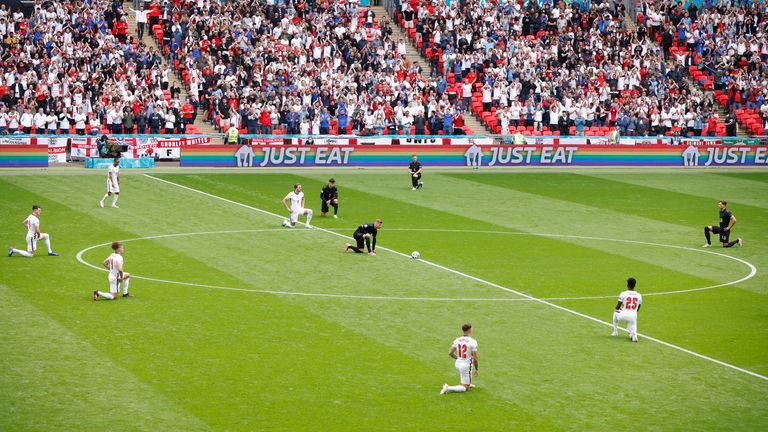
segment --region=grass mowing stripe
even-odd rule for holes
[[[3,311],[0,315],[0,327],[9,330],[0,332],[0,346],[9,347],[0,358],[3,372],[0,376],[0,403],[5,409],[0,410],[0,425],[7,430],[211,430],[205,423],[142,381],[120,363],[105,355],[81,336],[72,332],[4,285],[0,284],[0,303]],[[115,336],[104,327],[96,330],[106,336]],[[83,419],[87,419],[88,425],[83,425]]]
[[[420,260],[420,262],[459,276],[511,293],[527,298],[533,301],[582,318],[587,319],[600,324],[611,327],[612,324],[582,313],[576,311],[529,295],[459,271],[427,260]],[[647,335],[640,335],[644,338],[668,347],[685,353],[706,361],[712,362],[717,364],[749,375],[763,380],[768,381],[768,377],[713,358],[661,340]],[[155,177],[145,174],[149,178],[192,192],[200,194],[235,205],[251,209],[258,212],[274,216],[283,220],[283,217],[274,213],[196,189],[173,182]],[[387,248],[382,249],[403,257],[409,258],[409,255]],[[347,236],[325,229],[319,229],[322,231],[337,236],[348,238]]]
[[[431,229],[427,228],[420,229],[402,228],[388,228],[387,231],[430,232],[434,232],[443,233],[447,232],[460,233],[473,233],[507,235],[526,235],[542,237],[561,238],[571,238],[637,244],[663,247],[668,248],[678,249],[714,255],[736,261],[748,267],[750,271],[747,275],[739,279],[732,281],[704,287],[663,292],[644,292],[643,296],[666,295],[685,293],[708,290],[739,284],[752,278],[757,274],[757,269],[754,265],[747,261],[739,258],[709,250],[696,249],[688,247],[632,240],[615,239],[598,237],[558,234],[516,232],[500,231],[472,230]],[[595,299],[616,298],[615,294],[610,296],[599,296],[564,298],[542,298],[542,300],[580,300]]]
[[[281,219],[285,219],[285,217],[268,211],[222,197],[176,183],[155,177],[145,173],[146,177],[172,185],[190,191],[202,194],[209,197],[220,200],[268,215]],[[351,237],[322,228],[314,227],[313,228],[347,240],[351,239]],[[397,251],[383,247],[379,247],[379,248],[403,257],[410,258],[410,255]]]
[[[359,190],[385,198],[385,202],[403,203],[418,207],[417,211],[426,214],[441,213],[459,215],[468,222],[466,226],[473,226],[477,223],[489,224],[491,229],[506,228],[513,231],[567,233],[591,235],[601,237],[645,239],[663,237],[676,243],[680,230],[679,225],[657,222],[636,216],[609,212],[590,205],[574,205],[567,202],[502,187],[473,182],[470,177],[469,184],[455,176],[437,175],[429,190],[414,192],[405,190],[388,177],[369,174],[362,178],[355,178],[354,184],[348,189]],[[550,241],[554,243],[567,243],[587,253],[597,251],[662,268],[698,279],[707,280],[702,284],[693,286],[713,285],[739,278],[723,278],[733,273],[732,264],[723,262],[707,262],[692,267],[685,257],[659,256],[655,254],[636,254],[634,249],[628,250],[625,245],[562,238]],[[538,176],[520,174],[515,176],[503,175],[498,183],[536,178],[538,184]],[[556,246],[544,245],[540,243],[521,245],[530,254],[530,247],[557,250]],[[638,227],[648,232],[647,236],[633,236],[634,231],[627,231],[626,226]],[[536,297],[555,297],[546,292]],[[478,174],[495,178],[500,174]],[[319,178],[319,175],[311,175],[310,179]],[[646,289],[649,279],[644,277]],[[504,205],[514,201],[512,206]]]
[[[596,173],[583,175],[600,179],[669,192],[673,192],[708,199],[708,209],[714,209],[713,203],[725,198],[729,203],[735,207],[746,205],[764,209],[768,208],[768,180],[768,174],[763,174],[767,182],[762,182],[739,175],[728,176],[726,181],[721,174],[709,173],[700,173],[692,178],[691,173],[661,174],[652,176],[640,174],[601,174]],[[707,215],[702,213],[702,217]]]

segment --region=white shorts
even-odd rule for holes
[[[637,311],[630,311],[624,310],[617,314],[614,315],[618,315],[616,317],[617,323],[623,321],[627,323],[627,331],[632,335],[636,334],[637,330]]]
[[[38,239],[33,236],[35,235],[30,235],[29,233],[26,237],[27,251],[32,252],[36,251],[36,246]]]
[[[299,216],[304,214],[305,213],[305,209],[300,209],[292,212],[291,211],[290,218],[290,222],[292,223],[296,223],[298,220]]]
[[[114,188],[111,181],[107,180],[107,193],[119,193],[120,191],[119,182]]]
[[[119,284],[120,282],[118,278],[111,275],[108,277],[110,289],[110,293],[118,293],[119,291]]]
[[[456,361],[455,364],[456,369],[459,371],[461,384],[463,385],[467,385],[471,384],[472,372],[472,364],[468,362],[464,361]]]
[[[628,311],[624,310],[619,313],[617,318],[619,322],[620,321],[626,322],[628,325],[636,325],[637,323],[637,312],[633,311]]]

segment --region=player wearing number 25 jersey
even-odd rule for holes
[[[441,394],[456,392],[465,392],[474,386],[471,382],[472,376],[478,376],[478,344],[476,340],[471,337],[473,328],[471,324],[463,324],[462,329],[464,335],[454,340],[449,352],[449,356],[455,359],[455,368],[459,371],[461,384],[459,385],[451,386],[444,384],[440,393]]]
[[[642,295],[635,291],[636,281],[634,278],[628,278],[627,283],[627,290],[622,292],[619,297],[613,316],[613,331],[612,336],[618,336],[618,323],[622,321],[626,322],[630,338],[633,342],[637,342],[637,315],[642,303]]]

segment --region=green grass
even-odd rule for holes
[[[610,328],[569,311],[607,322],[627,276],[636,276],[642,294],[695,289],[738,280],[751,271],[745,264],[701,251],[703,226],[717,222],[717,199],[727,199],[738,221],[733,234],[745,238],[746,247],[711,251],[751,262],[758,270],[757,276],[735,285],[708,290],[645,297],[639,323],[640,333],[764,376],[768,375],[768,173],[757,171],[679,170],[428,171],[425,190],[414,192],[400,170],[270,170],[262,174],[160,169],[152,176],[236,202],[227,202],[125,170],[119,210],[98,208],[105,175],[81,170],[9,171],[0,174],[0,245],[24,246],[22,222],[34,202],[43,205],[42,229],[51,234],[58,258],[45,257],[43,244],[36,258],[0,258],[0,430],[282,430],[568,430],[614,430],[624,424],[639,430],[759,431],[768,428],[768,381],[644,338],[637,344],[609,336]],[[93,289],[106,289],[106,275],[75,260],[79,250],[126,238],[126,270],[140,277],[131,282],[132,300],[92,302]],[[481,372],[476,389],[461,395],[438,396],[440,385],[459,381],[447,352],[462,323],[472,321],[479,344]],[[421,262],[382,249],[376,258],[343,253],[344,239],[359,225],[378,217],[384,219],[379,245],[398,252],[421,251]],[[252,208],[283,215],[281,200],[297,180],[302,183],[317,226],[326,230],[280,229],[280,219]],[[320,219],[317,193],[330,174],[337,178],[341,194],[340,219]],[[110,252],[107,245],[84,251],[83,260],[97,266]],[[551,304],[528,301],[517,292],[550,300]],[[268,294],[263,291],[324,295]]]

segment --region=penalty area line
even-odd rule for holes
[[[605,321],[524,293],[462,272],[421,258],[420,262],[459,276],[526,298],[530,300],[573,315],[580,317],[605,326],[612,327],[612,323]],[[768,382],[768,377],[746,369],[713,358],[644,334],[638,333],[643,338],[690,355],[751,376]],[[285,220],[283,216],[255,207],[170,181],[158,178],[148,174],[143,174],[148,178],[192,192],[271,216]],[[350,237],[323,228],[315,227],[314,229],[346,239]],[[383,250],[410,259],[410,255],[389,248],[379,247]]]

